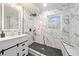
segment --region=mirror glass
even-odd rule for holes
[[[0,30],[2,29],[2,8],[1,7],[2,7],[0,2]]]
[[[4,5],[4,29],[19,29],[19,11],[18,10],[7,5]]]

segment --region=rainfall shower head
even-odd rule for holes
[[[31,14],[29,15],[31,16],[37,16],[37,14],[35,13]]]

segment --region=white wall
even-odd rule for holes
[[[71,16],[70,25],[70,31],[71,29],[70,34],[71,44],[76,47],[79,47],[79,4],[75,4],[75,6],[72,12],[73,12]]]

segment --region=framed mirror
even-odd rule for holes
[[[4,5],[4,30],[19,30],[19,11],[16,9],[8,5]]]
[[[0,2],[0,32],[2,28],[2,6]]]

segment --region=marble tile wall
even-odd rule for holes
[[[63,31],[62,30],[64,37],[63,35],[63,40],[67,43],[68,43],[76,47],[79,47],[79,35],[78,37],[79,31],[79,4],[74,4],[74,7],[70,9],[70,12],[67,12],[68,14],[63,13],[63,18],[62,16],[63,20],[63,24],[64,24]],[[65,23],[66,22],[68,21],[65,21],[64,23],[65,18],[66,17],[67,18],[66,16],[68,16],[68,18],[69,23]],[[66,12],[66,11],[65,10],[65,12]]]

